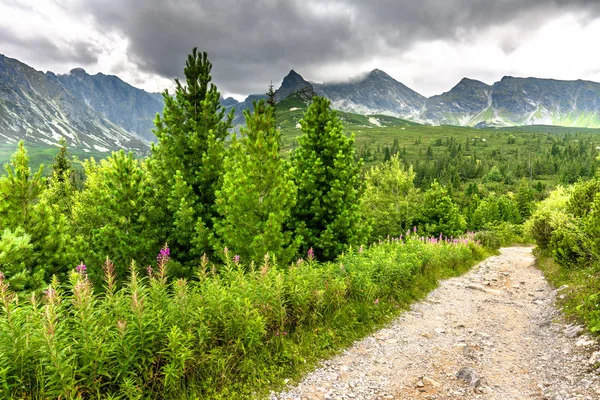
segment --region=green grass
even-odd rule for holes
[[[566,285],[567,287],[562,290],[558,294],[558,303],[567,317],[575,321],[583,322],[594,331],[600,321],[600,308],[598,305],[600,299],[592,297],[600,295],[600,265],[595,264],[585,267],[579,267],[573,266],[570,268],[563,267],[546,255],[536,251],[536,262],[538,267],[543,273],[548,282],[556,288]]]
[[[59,148],[55,146],[26,143],[26,148],[28,153],[31,170],[36,172],[40,165],[44,165],[44,175],[49,175],[51,166],[54,162],[54,157],[59,153]],[[69,149],[69,153],[81,161],[93,157],[98,160],[107,157],[110,153],[94,151],[86,152],[79,149]],[[10,161],[11,157],[17,149],[17,144],[10,144],[2,143],[0,146],[0,163],[3,165]]]

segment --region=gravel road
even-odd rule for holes
[[[335,358],[325,361],[297,385],[281,393],[271,393],[270,400],[299,399],[466,399],[539,399],[558,400],[577,399],[600,400],[600,346],[580,326],[567,324],[553,303],[563,287],[553,291],[535,266],[530,247],[501,248],[501,254],[485,260],[463,276],[444,281],[424,300],[416,304],[385,328],[358,342]]]

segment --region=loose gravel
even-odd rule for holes
[[[600,348],[596,339],[587,334],[581,326],[566,323],[554,302],[564,288],[553,290],[536,267],[530,247],[501,248],[501,254],[486,260],[461,277],[444,281],[423,301],[416,304],[385,328],[356,343],[337,357],[325,361],[298,384],[281,393],[271,393],[269,400],[362,399],[497,399],[600,400]]]

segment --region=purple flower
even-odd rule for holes
[[[236,264],[238,264],[240,260],[240,256],[239,255],[235,255],[233,258],[233,262]]]
[[[417,228],[415,225],[413,228],[413,232],[416,233],[417,232]]]
[[[166,244],[160,251],[157,257],[157,262],[160,264],[166,264],[170,259],[170,250]]]
[[[283,333],[284,336],[288,334],[287,333],[285,330]]]
[[[76,267],[76,271],[79,273],[85,273],[87,268],[86,269],[86,265],[82,262]]]
[[[307,258],[312,261],[314,258],[314,251],[312,247],[308,250],[308,256]]]
[[[379,298],[377,298],[374,302],[375,305],[379,304]]]

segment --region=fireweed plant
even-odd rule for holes
[[[434,287],[438,279],[461,273],[487,254],[472,234],[458,238],[426,238],[411,230],[403,236],[346,252],[335,262],[319,263],[310,248],[305,258],[287,266],[278,266],[268,254],[261,264],[245,265],[238,255],[226,254],[226,263],[216,266],[203,257],[193,279],[168,279],[171,250],[166,246],[160,250],[155,263],[142,276],[135,264],[130,265],[129,279],[121,289],[117,287],[115,266],[108,258],[103,266],[86,266],[82,261],[68,276],[68,282],[52,281],[41,294],[22,300],[12,292],[7,279],[0,273],[0,398],[97,398],[130,399],[153,398],[243,398],[252,397],[280,383],[285,377],[296,376],[323,357],[350,343],[389,319],[402,308]],[[89,270],[102,268],[103,288],[93,286],[88,276]]]

